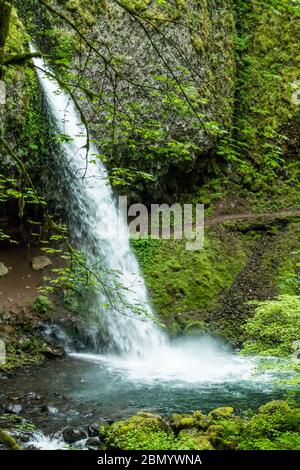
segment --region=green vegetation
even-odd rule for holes
[[[142,267],[155,309],[168,326],[176,331],[196,326],[194,322],[201,320],[208,321],[210,313],[216,310],[222,291],[230,287],[233,281],[244,265],[247,254],[244,248],[242,241],[234,237],[219,239],[217,235],[212,233],[206,233],[204,249],[197,251],[186,251],[183,241],[135,240],[133,244]]]
[[[17,443],[15,439],[7,433],[0,429],[0,444],[3,444],[5,449],[10,450],[21,450],[21,446]]]
[[[263,302],[257,307],[254,317],[247,322],[245,326],[245,336],[246,340],[243,350],[244,354],[256,354],[272,356],[278,356],[291,355],[293,351],[293,342],[299,340],[300,322],[300,297],[291,295],[282,295],[277,299]]]
[[[48,297],[42,295],[37,298],[32,307],[34,311],[35,311],[40,314],[51,314],[53,310],[53,305],[51,301]]]
[[[125,420],[116,422],[111,425],[100,428],[100,436],[104,441],[107,449],[129,450],[133,449],[146,450],[227,450],[274,450],[278,449],[287,450],[300,450],[299,428],[300,424],[300,410],[282,399],[268,403],[260,407],[257,414],[251,413],[246,416],[237,416],[232,408],[220,408],[212,411],[206,416],[198,410],[191,415],[173,415],[170,420],[165,420],[158,416],[147,413],[141,413]]]

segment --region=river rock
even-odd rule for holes
[[[41,408],[41,411],[45,413],[52,414],[50,415],[55,415],[59,413],[59,411],[56,407],[47,405],[43,405]]]
[[[3,262],[0,262],[0,277],[2,277],[8,274],[9,270],[8,269]]]
[[[99,431],[100,427],[105,427],[109,426],[108,422],[105,420],[100,420],[91,424],[87,427],[88,434],[90,437],[94,437],[99,436]]]
[[[33,258],[32,258],[31,262],[32,266],[33,269],[37,271],[42,269],[52,264],[52,262],[48,257],[44,256],[38,256]]]
[[[57,345],[49,344],[50,343],[46,344],[45,345],[43,349],[43,353],[46,357],[50,359],[64,356],[65,355],[65,351],[63,347]]]
[[[99,439],[95,437],[89,437],[85,443],[85,446],[90,450],[98,450],[101,443]]]
[[[63,431],[63,437],[66,443],[72,444],[73,443],[82,439],[84,439],[88,437],[86,432],[82,428],[78,428],[66,427]]]
[[[5,409],[6,413],[18,415],[22,412],[22,406],[17,404],[8,404]]]
[[[26,399],[31,401],[32,400],[39,400],[41,397],[39,395],[32,391],[33,392],[30,392],[26,393],[25,397]]]

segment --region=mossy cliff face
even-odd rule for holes
[[[19,65],[11,65],[4,67],[3,79],[6,87],[6,98],[5,105],[1,107],[1,119],[0,126],[5,140],[8,145],[25,166],[32,180],[38,185],[42,177],[42,170],[45,159],[49,151],[49,143],[46,143],[48,132],[43,110],[43,104],[38,82],[34,69],[27,62]],[[29,186],[25,174],[20,171],[14,158],[1,148],[0,170],[2,186],[1,191],[0,213],[1,221],[0,225],[1,233],[0,242],[3,238],[4,243],[8,240],[8,236],[22,242],[31,238],[30,232],[34,232],[33,226],[25,226],[24,221],[29,214],[32,220],[40,221],[41,213],[34,202],[32,192],[27,194],[25,188]],[[28,53],[28,45],[29,37],[14,8],[12,8],[7,39],[5,49],[5,58],[13,56]]]
[[[246,180],[256,191],[265,189],[271,178],[281,176],[288,180],[296,182],[297,167],[295,163],[299,152],[300,108],[292,97],[298,86],[300,62],[299,48],[300,34],[300,12],[298,2],[291,0],[280,1],[268,0],[251,2],[239,0],[236,4],[237,27],[238,31],[237,42],[237,51],[238,69],[236,91],[237,102],[235,114],[235,123],[237,131],[237,140],[242,142],[240,170]],[[252,176],[248,169],[253,166]],[[256,174],[262,174],[259,179]]]
[[[94,45],[97,50],[87,54],[87,44],[76,39],[76,34],[55,16],[44,15],[48,20],[47,29],[32,28],[33,34],[37,34],[41,47],[47,43],[54,55],[53,65],[62,77],[72,80],[71,61],[74,68],[87,59],[82,80],[83,87],[92,91],[93,108],[100,108],[96,119],[92,107],[86,103],[81,103],[87,114],[94,135],[98,141],[102,156],[110,169],[111,181],[121,191],[125,191],[135,200],[142,197],[144,201],[165,200],[175,200],[180,192],[191,192],[202,178],[211,161],[210,153],[214,148],[219,135],[232,124],[235,67],[234,54],[234,23],[232,1],[221,1],[191,0],[174,2],[162,1],[122,1],[121,6],[114,1],[90,2],[73,0],[56,2],[56,6],[73,21]],[[20,3],[20,10],[28,20],[38,21],[32,14],[32,2],[28,0]]]
[[[283,401],[279,400],[270,402],[260,407],[258,413],[245,416],[238,416],[232,407],[223,407],[211,411],[208,415],[204,415],[200,410],[188,415],[175,415],[166,420],[150,413],[142,413],[122,421],[116,422],[109,426],[100,427],[100,436],[104,441],[107,449],[129,450],[133,449],[146,450],[293,450],[300,450],[300,409]]]

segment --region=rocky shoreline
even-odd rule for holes
[[[300,408],[283,400],[274,400],[260,407],[257,413],[248,412],[241,416],[236,414],[232,407],[220,407],[211,411],[207,415],[198,410],[191,414],[174,414],[168,417],[146,412],[142,412],[121,421],[98,420],[87,425],[78,427],[66,426],[55,433],[47,436],[37,429],[34,424],[21,416],[21,407],[13,406],[6,407],[4,414],[0,415],[0,449],[7,449],[14,450],[27,449],[112,450],[275,450],[300,450]],[[49,418],[58,411],[49,407],[44,409]]]

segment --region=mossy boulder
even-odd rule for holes
[[[233,415],[234,411],[235,410],[231,407],[220,407],[211,411],[208,415],[209,418],[213,420],[219,420],[229,418]]]
[[[210,425],[206,433],[207,435],[212,434],[223,435],[224,433],[224,427],[221,425]]]
[[[171,419],[170,424],[173,429],[177,431],[188,428],[195,428],[196,426],[196,422],[194,418],[190,415],[180,414],[174,414]]]
[[[178,439],[177,444],[177,449],[180,450],[215,450],[208,437],[206,436],[200,435],[196,435],[198,436],[185,436]]]
[[[259,412],[265,414],[273,415],[279,413],[283,414],[288,413],[291,411],[289,404],[286,401],[282,400],[275,400],[273,401],[266,403],[268,404],[263,405],[259,408]]]
[[[141,413],[141,414],[133,416],[125,420],[116,422],[109,427],[101,429],[101,434],[108,448],[124,450],[153,450],[151,449],[166,450],[172,447],[172,441],[174,440],[174,436],[168,424],[160,417],[150,413]]]
[[[209,421],[205,415],[200,411],[195,411],[192,415],[186,414],[176,414],[172,415],[170,422],[171,427],[177,432],[186,429],[190,429],[194,428],[199,429],[207,429],[208,425],[209,425]]]
[[[3,444],[4,448],[8,450],[21,450],[21,448],[20,446],[14,438],[7,433],[1,429],[0,430],[0,444]]]

